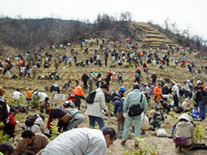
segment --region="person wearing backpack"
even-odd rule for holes
[[[118,84],[120,84],[120,80],[121,81],[123,85],[123,74],[120,72],[119,71],[118,78]]]
[[[88,104],[87,107],[86,113],[84,114],[88,115],[89,119],[89,126],[93,128],[95,127],[95,121],[97,121],[99,125],[99,127],[100,129],[105,126],[104,123],[104,121],[102,117],[102,113],[101,109],[103,109],[107,110],[107,106],[105,104],[105,97],[104,93],[106,93],[108,89],[108,86],[105,84],[103,85],[99,88],[96,90],[95,99],[94,97],[94,102],[92,104]]]
[[[25,122],[26,128],[31,130],[35,133],[43,133],[44,135],[45,131],[44,121],[43,118],[44,118],[43,115],[39,114],[35,114],[37,115],[30,116],[27,118]]]
[[[143,111],[145,113],[147,112],[148,106],[147,101],[145,95],[141,94],[140,90],[139,89],[139,85],[138,83],[134,83],[133,86],[133,91],[131,92],[127,95],[123,105],[123,111],[126,112],[127,112],[127,114],[124,127],[124,131],[123,133],[121,145],[123,145],[124,146],[128,138],[128,134],[131,127],[133,120],[134,122],[134,137],[139,137],[140,133],[141,124],[140,123],[141,117],[141,113],[139,113]],[[133,106],[140,107],[138,113],[137,112],[134,116],[130,117],[130,115],[132,111],[132,107],[135,107]],[[138,143],[136,139],[135,142],[135,147],[138,147]]]
[[[9,138],[14,137],[14,133],[15,127],[18,123],[19,125],[19,121],[14,121],[14,118],[18,112],[16,109],[12,108],[11,108],[9,113],[8,118],[5,123],[4,126],[4,133],[9,135],[11,137]]]
[[[117,112],[117,126],[118,136],[121,136],[122,135],[121,132],[122,131],[124,130],[125,117],[123,115],[124,111],[123,113],[123,99],[118,97],[119,96],[115,96],[113,99],[114,105],[114,109],[113,113],[116,114]]]
[[[199,89],[197,93],[196,94],[195,103],[196,101],[197,105],[199,105],[200,112],[201,118],[203,121],[205,119],[206,109],[206,103],[204,102],[207,102],[207,92],[204,90],[203,85],[199,85]]]

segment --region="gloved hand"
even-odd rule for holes
[[[109,109],[106,107],[105,110],[106,111]]]
[[[107,113],[102,109],[103,110],[101,110],[103,114]]]
[[[17,124],[19,124],[19,121],[16,121]]]

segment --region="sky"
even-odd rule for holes
[[[191,35],[191,36],[196,35],[202,36],[204,40],[207,40],[207,22],[206,18],[207,12],[207,0],[142,0],[79,0],[33,0],[35,1],[27,0],[0,0],[0,15],[8,16],[12,18],[17,18],[18,14],[19,15],[24,18],[36,18],[53,17],[57,17],[63,19],[81,20],[81,21],[89,19],[90,22],[93,22],[96,18],[98,14],[103,14],[105,13],[116,17],[119,19],[120,14],[127,11],[131,12],[133,16],[132,21],[145,22],[151,21],[155,24],[164,25],[164,21],[168,18],[168,23],[176,23],[179,30],[183,30],[188,29]]]

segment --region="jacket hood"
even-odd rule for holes
[[[179,127],[183,127],[187,126],[191,124],[191,122],[179,122],[178,125]]]

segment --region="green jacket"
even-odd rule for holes
[[[129,107],[134,104],[139,104],[141,108],[145,109],[144,110],[144,113],[146,113],[148,108],[148,106],[146,98],[144,94],[142,94],[143,95],[142,98],[142,102],[140,103],[141,98],[141,93],[140,90],[136,89],[135,89],[127,95],[123,105],[123,110],[124,112],[128,112]]]

